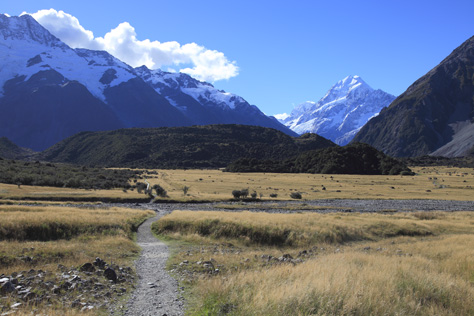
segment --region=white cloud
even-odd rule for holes
[[[177,42],[163,42],[146,40],[138,40],[135,29],[127,22],[123,22],[102,37],[95,37],[92,31],[86,30],[79,22],[77,18],[67,13],[52,9],[48,10],[41,10],[35,13],[31,14],[34,18],[54,35],[73,48],[84,48],[107,51],[111,54],[134,67],[144,65],[153,69],[164,67],[186,73],[200,80],[212,82],[238,76],[238,68],[235,61],[229,61],[223,53],[215,50],[209,50],[195,43],[191,43],[182,45]]]

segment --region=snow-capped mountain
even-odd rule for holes
[[[255,106],[250,104],[240,96],[217,89],[211,84],[197,80],[184,73],[171,73],[160,70],[150,70],[146,66],[142,66],[135,69],[137,75],[150,85],[157,92],[165,96],[167,100],[187,117],[192,118],[201,125],[208,124],[229,123],[233,123],[249,125],[255,125],[274,128],[295,135],[290,129],[282,129],[282,125],[277,120],[268,117],[264,114]]]
[[[382,108],[388,106],[396,97],[381,90],[374,90],[358,76],[349,76],[338,82],[328,91],[324,97],[317,102],[308,101],[296,106],[289,115],[281,115],[275,116],[284,124],[297,133],[301,134],[309,132],[316,133],[331,140],[340,145],[344,145],[350,142],[355,135],[365,123],[380,112]]]
[[[65,138],[81,131],[93,131],[137,127],[184,126],[217,123],[230,123],[254,125],[276,128],[289,134],[293,132],[272,118],[267,117],[255,106],[250,105],[241,97],[215,89],[211,84],[198,81],[185,74],[166,73],[159,70],[150,70],[145,67],[134,69],[106,52],[71,48],[54,36],[29,15],[10,17],[0,14],[0,57],[2,61],[0,69],[0,137],[5,136],[20,146],[40,150],[44,149]]]

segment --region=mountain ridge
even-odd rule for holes
[[[474,36],[467,40],[426,74],[417,80],[387,108],[381,111],[378,117],[374,118],[367,123],[355,137],[353,141],[365,142],[390,155],[401,157],[412,157],[430,154],[451,157],[458,157],[472,153],[474,148]]]
[[[200,82],[185,74],[173,74],[160,71],[150,72],[150,78],[168,77],[169,81],[163,81],[160,87],[154,86],[152,81],[146,81],[143,75],[146,71],[143,67],[133,68],[104,51],[96,51],[80,48],[72,49],[51,34],[30,16],[10,17],[0,14],[0,33],[3,37],[0,47],[0,57],[4,62],[4,66],[0,70],[0,111],[5,114],[0,117],[0,136],[6,136],[20,146],[37,150],[42,150],[69,136],[81,131],[95,131],[137,127],[184,126],[226,123],[266,126],[280,130],[292,136],[296,134],[275,120],[265,115],[255,106],[249,104],[241,97],[215,89],[211,84]],[[69,98],[67,93],[71,91],[75,92]],[[176,86],[169,85],[174,82]]]

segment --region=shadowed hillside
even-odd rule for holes
[[[389,155],[400,157],[412,157],[426,155],[432,153],[437,156],[456,157],[472,154],[474,147],[474,39],[473,36],[454,51],[437,66],[414,83],[387,108],[381,111],[379,115],[368,122],[355,137],[353,142],[363,142],[371,145]]]
[[[304,151],[335,146],[331,141],[314,134],[308,134],[295,138],[273,129],[253,126],[235,125],[211,125],[205,126],[166,128],[134,129],[125,129],[103,132],[83,132],[66,139],[46,150],[39,156],[43,160],[57,162],[64,162],[92,166],[128,167],[147,168],[213,168],[224,167],[233,161],[243,157],[282,160],[300,153]]]
[[[381,175],[412,174],[410,169],[402,162],[396,159],[390,157],[370,146],[362,143],[357,143],[341,147],[335,147],[327,148],[305,152],[295,157],[282,161],[250,159],[240,159],[228,166],[225,171],[236,172],[268,172],[291,173],[311,173],[334,174],[356,174]]]

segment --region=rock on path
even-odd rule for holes
[[[142,248],[142,252],[136,266],[139,280],[138,281],[137,287],[132,295],[125,311],[125,315],[134,316],[145,316],[149,315],[158,316],[175,316],[184,314],[183,301],[178,298],[178,282],[169,275],[165,269],[168,256],[168,247],[152,235],[151,228],[151,224],[167,213],[163,211],[157,211],[156,216],[145,221],[138,229],[137,238],[138,245]]]

